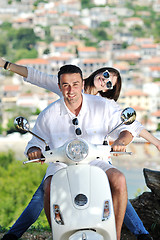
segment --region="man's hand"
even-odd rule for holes
[[[113,152],[125,152],[126,151],[126,147],[123,142],[121,142],[117,140],[111,145],[111,147]],[[112,154],[115,156],[121,155],[119,154]]]
[[[42,153],[40,148],[36,147],[32,147],[30,148],[29,148],[27,152],[28,158],[30,160],[34,159],[38,159],[42,157]]]
[[[127,131],[122,131],[119,136],[111,146],[111,149],[112,147],[113,151],[124,152],[126,151],[126,145],[127,145],[132,141],[133,137],[131,133]],[[113,154],[114,156],[118,156],[120,154]]]

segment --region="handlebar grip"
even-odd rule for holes
[[[122,154],[126,155],[124,154],[132,155],[132,152],[128,152],[124,151],[126,152],[114,151],[113,150],[112,148],[110,152],[114,154]]]
[[[45,161],[45,158],[39,158],[41,159],[36,159],[24,161],[23,164],[31,163],[34,162]]]

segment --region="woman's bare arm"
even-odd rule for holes
[[[26,78],[27,78],[28,74],[28,72],[27,67],[20,65],[19,65],[9,62],[9,64],[7,66],[6,70],[10,70],[10,71],[18,74]],[[7,61],[2,58],[0,58],[0,67],[4,68],[6,62]]]
[[[139,136],[143,138],[157,147],[157,148],[160,152],[160,140],[155,137],[145,129],[142,129],[139,135]]]

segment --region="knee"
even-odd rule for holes
[[[122,193],[126,191],[127,191],[126,180],[124,174],[119,171],[114,171],[114,172],[110,178],[109,176],[109,180],[111,187],[111,188],[113,191],[117,191]]]

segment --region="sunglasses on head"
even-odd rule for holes
[[[103,71],[103,76],[105,79],[109,79],[108,80],[106,84],[106,87],[109,89],[113,89],[113,87],[112,83],[110,79],[110,75],[107,69],[104,73]]]
[[[74,129],[76,130],[75,131],[76,135],[81,135],[82,133],[81,129],[78,127]],[[74,126],[78,126],[78,118],[74,118],[72,121],[72,122]]]

